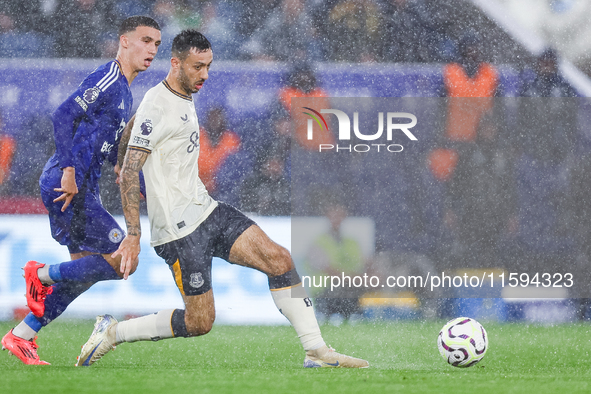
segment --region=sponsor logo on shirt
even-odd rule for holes
[[[195,148],[199,148],[199,134],[197,131],[193,131],[190,137],[190,139],[191,145],[188,146],[187,151],[189,153],[193,153],[191,152],[195,151]]]
[[[83,99],[78,96],[73,99],[79,104],[84,111],[87,111],[88,107],[88,106],[84,101]]]
[[[99,95],[100,91],[97,87],[93,87],[86,90],[83,95],[84,101],[85,101],[90,104],[94,102],[95,102]]]
[[[109,143],[105,141],[101,149],[101,153],[110,153],[114,145]]]
[[[136,136],[134,136],[133,141],[132,139],[133,144],[139,145],[144,147],[148,147],[149,145],[149,140]]]
[[[141,134],[146,136],[150,134],[151,134],[153,128],[151,119],[147,119],[141,124],[140,128],[142,133]]]

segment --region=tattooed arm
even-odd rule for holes
[[[124,275],[124,279],[127,279],[131,271],[137,267],[140,248],[140,238],[141,234],[140,219],[140,186],[139,173],[147,158],[149,153],[145,151],[131,148],[127,151],[121,171],[120,180],[120,187],[123,210],[127,227],[127,234],[117,250],[112,255],[113,259],[120,254],[121,258],[120,270]]]
[[[130,138],[134,123],[135,117],[135,113],[128,122],[123,130],[118,149],[117,164],[121,168],[123,167],[124,159],[126,154],[128,143]]]
[[[120,173],[123,166],[124,159],[125,155],[134,123],[135,117],[135,113],[127,124],[122,133],[120,141],[118,148],[117,163],[114,167],[114,171],[117,176],[116,183],[119,184],[120,182]]]

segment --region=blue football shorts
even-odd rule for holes
[[[52,189],[61,187],[62,171],[56,167],[45,170],[40,179],[41,196],[44,204],[48,211],[52,235],[55,240],[68,247],[70,253],[78,253],[82,251],[88,251],[94,253],[109,254],[115,252],[126,234],[102,205],[97,185],[90,189],[87,184],[79,188],[79,193],[75,195],[71,203],[65,212],[61,212],[64,202],[60,200],[54,204],[53,200],[63,194]]]
[[[218,257],[228,261],[231,248],[240,235],[248,228],[256,223],[235,208],[220,201],[217,206],[204,222],[199,225],[192,233],[180,239],[163,244],[155,247],[156,253],[167,262],[170,268],[178,288],[183,295],[191,296],[204,294],[211,289],[211,270],[213,257]]]

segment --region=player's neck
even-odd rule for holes
[[[140,73],[136,70],[127,62],[123,58],[119,53],[116,58],[116,59],[119,63],[121,67],[121,70],[123,74],[126,78],[128,82],[129,85],[131,85],[136,76]]]
[[[188,92],[183,88],[178,79],[176,76],[169,72],[169,73],[166,78],[166,82],[168,83],[169,87],[178,93],[185,96],[190,97],[192,96],[192,92]]]

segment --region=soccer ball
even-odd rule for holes
[[[488,336],[483,326],[475,320],[467,317],[461,317],[449,321],[443,327],[439,333],[437,340],[437,345],[440,353],[445,360],[454,367],[469,367],[479,362],[484,356],[488,348]]]

